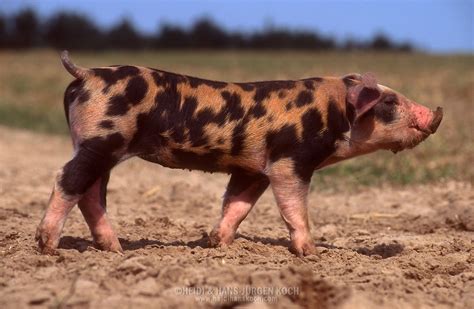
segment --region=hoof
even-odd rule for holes
[[[209,246],[212,247],[224,247],[229,245],[233,243],[234,238],[234,234],[224,234],[220,231],[217,229],[213,229],[209,235]]]
[[[99,249],[104,251],[108,251],[118,253],[123,253],[123,250],[117,238],[113,239],[95,239],[95,246]]]
[[[292,244],[290,248],[290,252],[291,252],[297,256],[299,257],[303,257],[316,254],[316,249],[315,245],[311,242],[304,242],[306,243],[295,245],[297,244]]]
[[[37,242],[38,247],[38,251],[42,254],[51,255],[57,255],[57,248],[59,241],[58,237],[51,237],[51,234],[46,230],[40,227],[38,227],[36,231],[35,238]]]

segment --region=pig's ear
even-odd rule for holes
[[[351,104],[354,108],[355,112],[355,120],[356,120],[373,107],[379,100],[381,96],[382,92],[378,86],[375,76],[371,73],[366,73],[360,76],[360,82],[355,84],[348,87],[347,98],[347,102]]]
[[[359,81],[363,80],[362,79],[362,75],[358,73],[351,73],[347,74],[341,77],[344,81],[354,80]]]

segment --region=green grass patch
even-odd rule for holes
[[[28,129],[39,132],[55,134],[68,134],[68,128],[64,113],[62,109],[54,108],[46,109],[44,106],[40,107],[34,107],[10,104],[0,102],[0,124],[13,127]]]
[[[399,157],[392,157],[390,164],[386,164],[389,154],[381,153],[375,153],[365,157],[355,158],[315,172],[312,179],[312,189],[322,190],[342,190],[348,188],[353,188],[367,186],[379,186],[385,183],[402,186],[412,184],[421,184],[439,181],[450,178],[456,178],[458,171],[458,167],[454,164],[449,162],[442,165],[431,168],[414,164],[412,158],[408,155],[404,158],[402,153]]]

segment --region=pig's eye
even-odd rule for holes
[[[385,98],[383,98],[382,104],[376,104],[373,109],[374,111],[375,118],[382,122],[383,123],[387,124],[393,122],[397,117],[397,111],[396,104],[398,104],[396,96],[387,95]]]
[[[383,100],[384,104],[390,105],[394,105],[398,103],[397,98],[394,96],[388,96]]]

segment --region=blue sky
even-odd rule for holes
[[[320,0],[316,1],[288,0],[271,1],[267,0],[240,0],[203,0],[199,1],[179,0],[156,1],[150,0],[93,0],[36,0],[0,0],[0,11],[8,14],[26,6],[35,8],[40,15],[46,17],[58,10],[64,9],[83,13],[89,16],[99,25],[109,27],[126,16],[143,32],[156,32],[160,23],[166,22],[189,26],[198,18],[204,16],[210,17],[228,30],[251,31],[271,25],[300,29],[316,30],[325,35],[332,35],[338,39],[345,39],[349,37],[366,39],[381,31],[398,41],[408,40],[423,49],[432,52],[463,52],[474,53],[474,27],[473,23],[474,9],[474,0]]]

